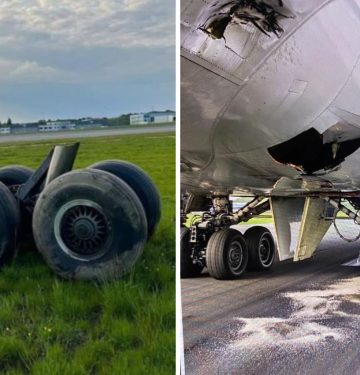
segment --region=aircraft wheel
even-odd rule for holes
[[[11,165],[1,168],[0,169],[0,181],[6,185],[7,187],[24,184],[30,178],[34,172],[31,168],[26,167],[19,165]],[[21,209],[21,221],[20,228],[18,232],[18,238],[19,242],[20,250],[29,249],[29,250],[34,248],[34,242],[32,234],[31,226],[32,218],[30,213],[26,210]]]
[[[8,166],[1,168],[0,169],[0,181],[6,185],[8,187],[14,185],[20,185],[25,183],[31,176],[34,172],[32,169],[19,165],[10,165],[12,166]]]
[[[49,266],[60,276],[67,279],[93,279],[100,280],[111,279],[121,276],[131,268],[142,252],[147,239],[147,223],[143,206],[134,191],[123,181],[107,172],[93,169],[68,172],[55,179],[43,190],[35,206],[33,218],[33,231],[36,244]]]
[[[260,226],[255,226],[250,228],[246,231],[244,235],[246,243],[248,248],[249,256],[249,261],[248,268],[252,270],[267,270],[271,268],[274,262],[275,254],[275,243],[273,237],[271,233],[267,228]]]
[[[248,252],[245,240],[241,233],[233,229],[223,229],[213,234],[210,238],[207,247],[206,257],[207,267],[211,276],[217,279],[235,279],[240,277],[245,272],[248,261]]]
[[[188,278],[195,277],[199,275],[203,269],[203,266],[197,263],[195,265],[191,257],[191,249],[189,241],[190,237],[190,231],[188,228],[182,227],[180,233],[180,264],[181,278]]]
[[[102,170],[112,174],[126,182],[135,192],[143,205],[148,223],[148,234],[149,238],[153,234],[161,216],[161,205],[160,196],[157,187],[148,175],[139,167],[129,162],[114,160],[108,160],[93,164],[89,168]]]
[[[12,261],[16,254],[17,246],[17,236],[20,220],[20,210],[18,204],[15,199],[13,195],[10,191],[4,184],[0,182],[0,267],[4,266]]]

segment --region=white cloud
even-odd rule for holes
[[[44,82],[55,81],[66,78],[67,74],[56,69],[50,66],[41,65],[34,61],[24,61],[16,60],[0,59],[0,81],[10,81],[29,82],[40,81]]]
[[[160,108],[171,108],[174,104],[175,88],[174,72],[175,22],[175,0],[0,0],[0,115],[17,119],[61,118],[89,115],[114,115],[133,111],[135,107],[145,111],[154,107],[154,103],[160,103]],[[156,81],[157,90],[153,89]]]
[[[18,43],[38,36],[39,42],[50,39],[54,44],[66,46],[72,45],[114,47],[132,47],[173,46],[175,42],[174,30],[175,14],[175,1],[163,0],[83,0],[79,1],[67,0],[58,1],[52,0],[5,0],[0,3],[0,44],[13,35],[17,35]]]
[[[136,11],[140,9],[146,2],[146,0],[123,0],[124,8],[129,11]]]

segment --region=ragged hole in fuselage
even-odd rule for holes
[[[292,167],[305,174],[312,174],[318,171],[325,170],[331,170],[341,164],[347,157],[355,152],[360,146],[360,129],[357,129],[358,133],[353,139],[347,139],[342,141],[341,137],[330,141],[328,136],[336,125],[330,128],[325,132],[321,134],[314,128],[307,130],[292,138],[291,139],[269,148],[268,151],[272,158],[278,162]],[[350,128],[353,132],[354,127]]]

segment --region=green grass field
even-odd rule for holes
[[[123,159],[137,164],[150,174],[160,191],[162,198],[162,218],[156,233],[147,245],[141,258],[131,273],[121,280],[100,284],[85,282],[71,282],[58,279],[50,270],[37,252],[30,251],[20,253],[13,264],[0,271],[0,374],[60,374],[64,375],[89,374],[172,374],[175,370],[175,135],[170,133],[91,139],[82,139],[75,168],[83,168],[99,160],[112,159]],[[54,144],[72,142],[59,140],[34,143],[19,143],[0,146],[0,165],[21,164],[36,168]]]
[[[264,216],[261,216],[260,214],[260,216],[253,218],[246,222],[240,222],[240,225],[255,225],[272,224],[273,222],[273,221],[272,217],[268,215]]]

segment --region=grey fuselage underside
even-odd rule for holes
[[[279,38],[273,34],[267,36],[251,24],[229,24],[222,39],[213,39],[199,29],[199,18],[207,3],[201,0],[182,0],[181,28],[181,155],[182,167],[181,178],[182,188],[191,191],[236,191],[245,194],[270,193],[276,181],[282,177],[297,178],[301,173],[291,166],[277,162],[270,154],[268,149],[292,138],[313,127],[321,134],[326,133],[331,142],[360,139],[360,0],[288,0],[283,2],[295,17],[282,20],[283,33]],[[335,170],[323,172],[319,178],[330,182],[333,190],[360,190],[360,148],[343,160]]]

